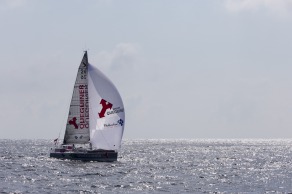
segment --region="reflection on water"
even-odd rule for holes
[[[123,142],[122,149],[119,155],[118,162],[107,163],[71,161],[48,158],[51,141],[43,140],[0,140],[0,190],[4,193],[14,192],[19,193],[72,193],[121,192],[134,193],[165,192],[182,193],[225,192],[229,193],[240,192],[271,193],[276,191],[281,192],[292,192],[292,140],[127,140]]]

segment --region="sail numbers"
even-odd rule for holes
[[[87,77],[87,72],[86,68],[82,68],[80,74],[81,78],[80,76],[81,79],[86,79]]]

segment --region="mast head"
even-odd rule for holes
[[[88,65],[88,60],[87,51],[86,49],[84,52],[83,61],[85,58],[85,60]]]

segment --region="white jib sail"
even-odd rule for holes
[[[125,115],[123,103],[121,98],[116,88],[110,80],[101,72],[96,68],[89,64],[88,65],[88,83],[89,95],[90,103],[89,101],[90,129],[90,141],[92,145],[93,149],[97,149],[116,150],[120,148],[122,139],[125,121]]]
[[[86,51],[79,67],[75,83],[68,116],[64,140],[63,144],[73,143],[80,144],[84,143],[88,143],[90,138],[89,131],[89,107],[88,84],[88,61],[87,54]]]

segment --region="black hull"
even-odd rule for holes
[[[117,152],[108,151],[110,152],[104,151],[89,151],[87,152],[52,152],[50,153],[50,157],[60,159],[76,160],[87,161],[110,162],[118,161],[117,160]]]

